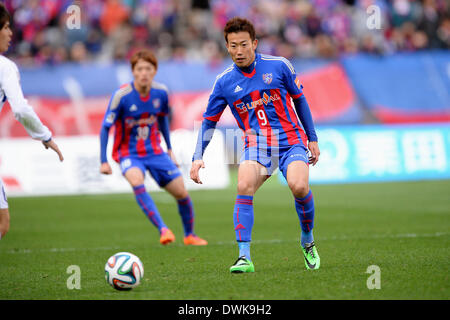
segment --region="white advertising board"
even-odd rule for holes
[[[86,136],[54,137],[65,158],[63,162],[59,162],[57,154],[50,150],[46,150],[40,142],[29,138],[16,138],[0,139],[0,176],[3,181],[8,197],[22,196],[111,193],[131,192],[131,188],[121,173],[119,165],[111,159],[113,140],[111,136],[108,145],[108,159],[113,171],[113,175],[103,175],[99,173],[100,163],[100,141],[99,136]],[[182,129],[171,132],[171,142],[188,190],[199,189],[215,189],[228,187],[229,181],[229,171],[225,159],[225,148],[223,135],[218,129],[209,146],[204,158],[206,167],[200,170],[200,176],[204,184],[197,185],[189,178],[192,156],[197,138],[197,132]],[[148,191],[156,191],[161,190],[147,172],[145,183]],[[161,147],[165,148],[166,143],[162,142]]]

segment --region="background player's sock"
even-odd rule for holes
[[[248,255],[247,258],[250,259],[249,255],[250,248],[251,234],[254,220],[253,213],[253,196],[237,195],[235,204],[233,217],[234,221],[234,225],[236,234],[236,239],[238,242],[240,250],[241,252],[241,245],[249,248],[245,248]]]
[[[299,218],[302,231],[301,244],[304,247],[306,243],[310,243],[314,240],[313,237],[312,230],[314,226],[314,201],[313,196],[311,190],[306,196],[302,198],[295,198],[295,205],[297,213]]]
[[[194,219],[194,212],[192,202],[189,196],[187,196],[187,197],[183,199],[177,200],[179,213],[182,219],[185,237],[193,233]]]
[[[251,261],[250,250],[250,242],[248,241],[238,241],[239,251],[239,257],[244,256],[249,260]]]
[[[167,228],[160,215],[155,204],[149,194],[147,193],[144,185],[140,185],[132,188],[134,192],[136,200],[138,204],[141,208],[144,213],[154,226],[158,228],[160,233],[162,228]]]

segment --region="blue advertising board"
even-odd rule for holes
[[[366,182],[397,181],[437,179],[450,179],[450,124],[443,123],[430,125],[395,125],[390,126],[380,125],[322,127],[318,127],[317,131],[321,153],[318,163],[314,166],[310,166],[310,183],[343,183]],[[279,178],[282,183],[287,183],[280,173]]]

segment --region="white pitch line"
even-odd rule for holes
[[[450,232],[438,232],[434,233],[430,233],[418,234],[414,233],[383,235],[385,234],[377,234],[369,236],[356,237],[348,236],[339,236],[318,238],[317,241],[335,241],[358,240],[383,239],[416,238],[438,237],[450,235]],[[40,253],[44,252],[55,253],[64,252],[87,251],[85,250],[93,251],[97,251],[118,250],[122,248],[116,246],[114,247],[105,247],[83,248],[59,248],[37,249],[25,249],[11,250],[4,252],[10,254],[26,254],[39,252]],[[252,244],[266,244],[283,243],[298,242],[299,239],[284,240],[280,239],[270,239],[266,240],[260,239],[262,240],[252,240]],[[209,243],[211,245],[235,245],[237,241],[233,241],[221,241]],[[185,246],[179,243],[178,244],[174,244],[171,246]],[[158,245],[150,245],[153,246],[160,246]]]
[[[20,254],[39,253],[48,252],[52,253],[65,252],[86,251],[94,251],[113,250],[117,250],[121,248],[117,247],[105,247],[83,248],[59,248],[37,249],[16,249],[7,251],[4,253],[13,254]]]
[[[450,234],[450,232],[435,232],[437,233],[417,234],[413,233],[388,235],[382,234],[377,234],[369,236],[360,236],[362,237],[354,236],[344,236],[322,237],[316,239],[319,241],[334,241],[357,240],[364,240],[377,239],[390,238],[388,239],[397,238],[411,238],[434,237],[439,237],[444,236]],[[252,244],[268,244],[275,243],[294,242],[298,242],[300,237],[298,239],[284,240],[279,239],[263,240],[252,240]],[[217,245],[223,245],[236,244],[236,241],[220,241],[222,242],[210,243]]]

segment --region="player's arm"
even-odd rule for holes
[[[308,148],[311,152],[311,156],[309,162],[314,165],[317,163],[320,155],[320,151],[318,145],[318,139],[315,131],[311,112],[308,104],[306,99],[304,95],[302,95],[298,98],[293,100],[296,111],[305,130],[305,132],[308,138]]]
[[[283,65],[285,78],[285,82],[287,89],[293,100],[295,109],[298,116],[301,122],[306,134],[308,138],[308,148],[311,152],[310,163],[314,165],[316,164],[319,158],[320,152],[318,145],[318,140],[313,121],[311,112],[305,96],[304,95],[302,89],[303,87],[298,79],[295,71],[291,64],[287,61]]]
[[[101,160],[100,173],[105,174],[112,174],[112,170],[108,162],[106,153],[109,135],[110,126],[104,126],[102,125],[100,132],[100,156]]]
[[[203,155],[213,136],[217,124],[227,104],[226,100],[221,93],[220,84],[217,79],[209,99],[207,108],[203,116],[202,126],[199,131],[196,145],[192,161],[190,176],[193,181],[202,185],[199,175],[200,168],[204,168]]]
[[[115,93],[111,99],[104,117],[100,131],[100,162],[101,164],[100,169],[100,173],[105,174],[112,174],[112,170],[108,162],[107,155],[107,148],[109,137],[109,133],[110,129],[115,122],[118,116],[119,108],[120,104],[120,100],[115,99]]]
[[[20,78],[18,70],[14,63],[6,65],[2,81],[5,94],[8,100],[13,113],[15,117],[24,127],[29,135],[34,139],[42,141],[43,144],[46,149],[50,148],[58,154],[60,161],[64,160],[63,156],[57,144],[52,139],[52,135],[50,131],[42,122],[24,97],[20,83]]]
[[[168,96],[167,94],[166,100],[162,108],[162,112],[158,114],[158,119],[157,117],[159,131],[160,131],[166,143],[167,148],[167,152],[169,156],[175,164],[177,166],[179,166],[172,149],[170,138],[170,132],[169,115],[170,109],[168,103]]]
[[[172,148],[170,140],[170,127],[169,122],[168,115],[159,115],[158,118],[158,126],[161,133],[166,143],[168,151],[171,150],[172,150]]]

